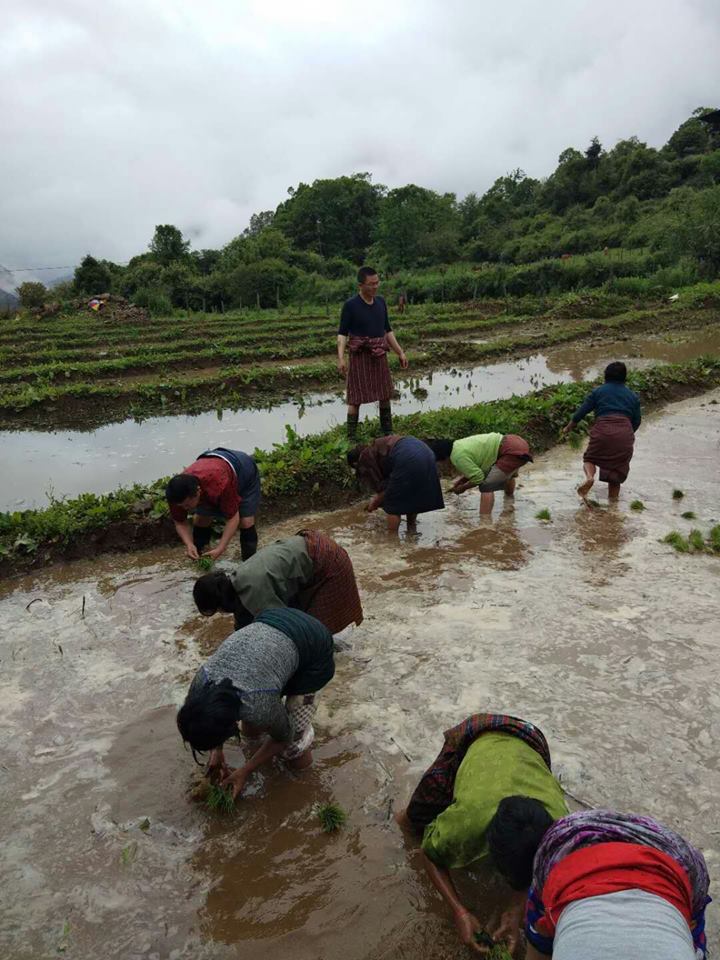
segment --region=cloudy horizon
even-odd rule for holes
[[[343,0],[210,2],[202,6],[156,0],[91,4],[85,0],[9,0],[0,45],[0,99],[5,137],[1,155],[0,264],[10,268],[75,265],[86,252],[121,263],[146,249],[157,223],[175,223],[196,248],[221,247],[245,228],[252,213],[276,207],[299,182],[365,171],[390,188],[412,182],[443,192],[484,192],[497,177],[518,166],[535,178],[549,175],[566,146],[584,149],[595,134],[607,148],[632,135],[660,147],[697,106],[719,106],[720,6],[707,0],[670,0],[661,8],[647,0],[594,5],[558,0],[542,6],[525,0],[511,4],[465,0],[351,4]]]

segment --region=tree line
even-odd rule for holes
[[[720,112],[698,107],[659,150],[631,137],[606,150],[595,137],[584,151],[571,148],[562,151],[555,171],[545,179],[533,179],[518,169],[499,178],[481,197],[472,192],[459,201],[454,193],[440,193],[412,184],[393,189],[374,183],[368,172],[298,184],[274,210],[255,213],[246,229],[220,249],[193,250],[176,225],[158,225],[147,250],[123,266],[87,255],[75,272],[73,283],[52,291],[51,297],[88,296],[104,292],[118,293],[159,314],[177,307],[206,310],[339,301],[353,290],[356,266],[370,261],[400,288],[422,299],[429,288],[424,279],[439,272],[467,278],[462,292],[505,288],[509,279],[529,272],[523,265],[549,263],[539,280],[570,275],[550,262],[559,258],[619,250],[643,252],[634,262],[644,272],[675,268],[678,278],[688,282],[720,276]],[[24,284],[18,289],[24,304],[47,297],[42,284]],[[590,285],[604,272],[593,267],[588,276],[573,277],[573,282]]]

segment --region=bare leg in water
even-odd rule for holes
[[[619,499],[620,493],[620,483],[608,483],[608,496],[609,500],[615,500]]]
[[[585,498],[594,484],[596,469],[596,465],[588,461],[584,461],[583,466],[586,480],[577,487],[577,492],[581,497]]]

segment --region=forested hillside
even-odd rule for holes
[[[564,149],[554,173],[540,181],[517,169],[501,177],[481,197],[472,192],[460,200],[452,193],[441,194],[413,184],[389,190],[362,173],[298,185],[276,209],[255,214],[247,228],[220,250],[194,250],[173,225],[158,225],[148,250],[122,266],[86,255],[72,282],[53,291],[52,299],[111,291],[125,296],[156,314],[176,307],[207,310],[337,301],[352,291],[356,264],[369,260],[383,272],[387,294],[404,293],[413,301],[547,293],[609,284],[622,292],[664,290],[720,276],[720,111],[699,107],[658,150],[632,137],[606,150],[596,137],[585,150]],[[44,297],[41,285],[27,284],[21,299],[28,305]]]

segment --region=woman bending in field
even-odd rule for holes
[[[609,499],[618,499],[621,485],[626,480],[634,450],[634,435],[641,423],[641,408],[638,396],[626,386],[627,370],[625,363],[616,361],[607,366],[604,373],[605,383],[590,393],[561,432],[566,434],[589,413],[595,411],[595,420],[590,431],[590,440],[583,456],[585,479],[577,488],[578,495],[585,498],[593,486],[598,468],[600,482],[607,482]]]
[[[650,817],[623,814],[610,810],[599,809],[576,812],[556,821],[546,833],[536,854],[526,914],[527,960],[539,960],[550,955],[556,960],[617,960],[622,957],[643,960],[699,960],[706,954],[704,914],[708,901],[709,876],[703,855],[679,835]]]
[[[372,444],[356,446],[347,455],[349,465],[356,470],[358,478],[376,493],[365,508],[371,513],[381,507],[386,512],[388,531],[397,532],[403,514],[407,517],[408,526],[414,526],[417,514],[445,508],[434,454],[424,442],[412,436],[391,435],[376,439]]]
[[[528,442],[520,436],[510,434],[489,433],[470,436],[455,441],[447,440],[426,440],[439,463],[450,461],[460,475],[455,481],[452,488],[453,492],[459,494],[476,486],[480,492],[480,515],[491,514],[494,504],[494,493],[502,489],[506,496],[514,496],[516,480],[520,468],[533,459]]]
[[[312,764],[311,746],[314,738],[312,722],[315,713],[317,692],[331,680],[334,674],[333,641],[329,630],[316,619],[298,610],[280,608],[263,611],[254,622],[230,635],[197,673],[176,718],[179,732],[195,753],[210,751],[209,773],[219,775],[222,785],[232,789],[234,799],[241,793],[250,774],[262,764],[279,755],[297,770]],[[223,743],[237,734],[239,723],[247,735],[268,734],[263,743],[244,765],[233,772],[227,766],[223,752]]]
[[[316,530],[304,530],[294,536],[279,540],[267,546],[240,565],[226,570],[217,570],[198,578],[192,593],[200,614],[211,616],[220,611],[234,614],[236,630],[246,626],[263,610],[276,607],[297,607],[319,620],[335,635],[351,623],[360,624],[364,617],[352,563],[347,552],[328,536]]]
[[[512,952],[517,944],[532,874],[533,856],[552,822],[568,813],[562,790],[551,771],[549,749],[543,733],[531,723],[511,716],[485,713],[473,715],[446,732],[443,748],[416,788],[405,811],[396,816],[400,825],[422,838],[423,862],[431,881],[450,908],[460,940],[477,953],[487,952],[474,939],[483,925],[463,904],[449,872],[488,859],[509,884],[507,909],[497,930],[491,931],[495,939],[504,939]]]

